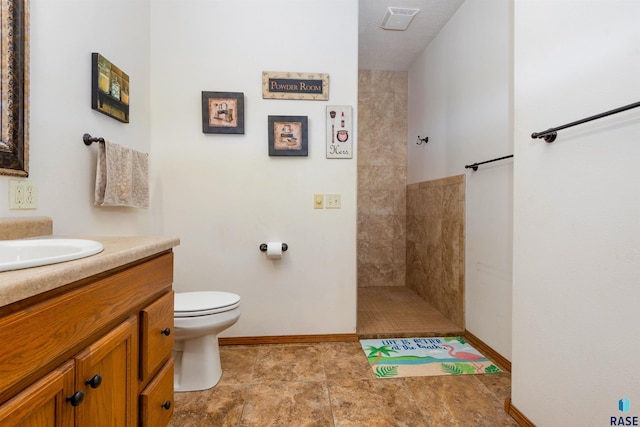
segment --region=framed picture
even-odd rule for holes
[[[268,116],[268,130],[269,156],[308,156],[308,121],[306,116]]]
[[[326,106],[326,159],[351,159],[353,155],[352,109],[351,106]]]
[[[130,100],[129,95],[129,76],[103,56],[97,53],[92,53],[92,93],[91,104],[92,108],[111,117],[124,123],[129,123],[129,105]]]
[[[244,93],[240,92],[212,92],[202,91],[202,111],[203,133],[234,134],[244,134]]]
[[[29,173],[29,88],[30,84],[29,75],[29,4],[27,0],[0,0],[0,36],[2,48],[0,59],[0,175],[9,175],[27,177]]]

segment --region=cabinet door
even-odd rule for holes
[[[73,361],[69,361],[29,387],[0,407],[0,425],[4,427],[74,427],[73,406],[66,401],[66,396],[73,394],[74,380]]]
[[[173,388],[173,379],[174,366],[173,359],[170,359],[164,366],[140,395],[140,425],[143,427],[162,427],[167,426],[173,413],[173,397],[174,393]]]
[[[144,309],[140,313],[141,324],[140,361],[141,359],[140,376],[141,380],[145,382],[157,371],[170,356],[174,341],[174,333],[173,329],[174,319],[174,292],[171,291]]]
[[[76,427],[132,427],[136,425],[137,416],[136,412],[137,374],[137,317],[131,317],[84,350],[75,358],[76,364],[76,389],[84,391],[85,397],[83,403],[76,407]]]

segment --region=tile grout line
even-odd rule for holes
[[[331,390],[329,384],[329,380],[327,375],[326,362],[326,358],[321,357],[321,362],[323,369],[324,374],[324,378],[323,383],[327,391],[327,395],[329,408],[331,416],[332,423],[332,427],[336,427],[336,419],[335,414],[333,409],[333,405],[331,395]],[[324,351],[321,351],[321,355],[326,352],[326,347],[328,347],[327,343],[323,343],[320,347],[325,347]]]
[[[250,384],[254,384],[254,378],[255,368],[259,357],[262,350],[262,348],[258,348],[251,368],[251,375],[248,382],[243,384],[243,400],[242,409],[239,416],[238,421],[237,427],[240,427],[242,424],[243,418],[245,414],[245,410],[247,403]]]

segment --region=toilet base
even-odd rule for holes
[[[174,364],[174,391],[179,392],[206,390],[216,385],[220,379],[222,374],[220,359],[218,339],[216,335],[206,335],[198,338],[194,338],[180,342],[175,341],[173,353],[175,361]]]

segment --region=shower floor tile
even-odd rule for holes
[[[390,338],[442,336],[464,336],[464,328],[455,324],[444,316],[430,304],[409,288],[396,286],[386,287],[362,287],[358,289],[357,332],[359,338]]]

